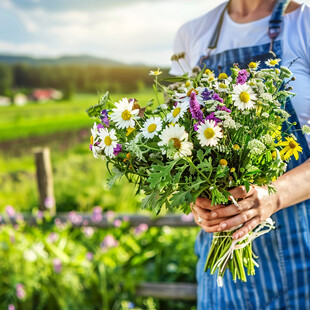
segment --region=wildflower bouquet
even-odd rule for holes
[[[118,102],[111,102],[108,92],[100,99],[98,104],[87,110],[89,116],[97,120],[92,129],[90,149],[95,157],[104,159],[112,175],[108,182],[111,187],[118,178],[124,176],[137,185],[137,191],[145,194],[141,207],[153,210],[157,215],[164,206],[169,210],[179,209],[185,213],[191,212],[190,205],[199,197],[206,197],[212,200],[212,205],[229,204],[230,198],[238,206],[237,202],[229,194],[228,189],[243,185],[248,191],[251,185],[267,186],[270,192],[275,192],[272,182],[285,171],[287,162],[293,154],[297,158],[301,148],[292,135],[282,129],[282,125],[291,126],[288,121],[289,115],[284,109],[286,101],[293,95],[284,83],[284,79],[290,79],[292,74],[289,69],[278,65],[278,60],[269,60],[270,69],[258,69],[259,63],[250,63],[247,69],[240,70],[236,64],[231,70],[231,77],[222,72],[217,78],[211,70],[203,70],[190,77],[186,74],[181,77],[170,79],[175,83],[168,86],[161,85],[158,80],[159,70],[150,73],[155,76],[154,88],[157,100],[157,107],[151,102],[141,107],[137,100],[124,98]],[[205,268],[213,274],[218,271],[219,280],[228,268],[234,279],[246,280],[245,266],[249,275],[254,275],[255,257],[252,251],[251,242],[258,236],[274,228],[272,220],[268,219],[245,237],[232,241],[233,231],[215,233]],[[158,98],[158,91],[165,93],[166,103],[160,105]]]

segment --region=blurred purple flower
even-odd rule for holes
[[[97,127],[98,132],[99,130],[104,128],[105,127],[101,124],[98,124]]]
[[[41,218],[42,220],[44,215],[43,211],[39,210],[36,215],[37,219],[41,220]]]
[[[148,230],[148,225],[145,223],[143,223],[139,225],[134,229],[134,234],[139,234],[144,232]]]
[[[225,111],[229,113],[231,113],[231,110],[229,109],[225,106],[217,106],[217,110],[221,111]]]
[[[203,119],[203,114],[201,110],[200,109],[200,105],[196,98],[196,93],[193,91],[190,96],[189,107],[190,105],[190,110],[192,117],[193,118],[199,120],[197,121],[202,121]]]
[[[107,235],[101,243],[100,246],[102,249],[106,249],[110,248],[115,247],[119,244],[117,240],[111,235]]]
[[[211,100],[213,96],[214,92],[213,90],[208,90],[210,89],[206,88],[205,89],[201,94],[202,97],[204,101]]]
[[[76,211],[72,211],[68,213],[68,220],[74,225],[80,225],[82,222],[83,221],[83,217],[75,212]]]
[[[44,201],[44,206],[48,209],[50,209],[54,207],[55,205],[55,199],[52,197],[47,197]]]
[[[93,236],[94,232],[94,228],[92,227],[86,226],[88,227],[83,227],[83,231],[84,235],[88,238],[91,238]]]
[[[97,206],[93,208],[93,212],[91,218],[91,219],[94,223],[98,223],[101,222],[103,217],[102,212],[102,208],[99,206]]]
[[[217,123],[221,122],[221,120],[215,116],[214,112],[212,112],[212,113],[208,115],[205,119],[207,120],[211,120],[215,121],[215,122],[217,126]]]
[[[87,252],[86,256],[87,260],[92,261],[93,259],[93,253],[91,252]]]
[[[102,123],[106,125],[108,128],[109,126],[109,124],[108,111],[105,109],[101,111],[101,115],[100,116]]]
[[[122,145],[120,144],[116,144],[118,145],[114,148],[113,152],[116,157],[122,150]]]
[[[9,304],[8,306],[8,310],[15,310],[15,306],[13,304]]]
[[[124,215],[126,216],[122,216],[124,217],[122,218],[124,222],[129,222],[130,221],[130,217],[128,215]]]
[[[192,222],[193,220],[193,214],[191,213],[187,214],[189,215],[184,214],[181,216],[181,220],[184,222]]]
[[[54,258],[53,261],[53,266],[54,270],[56,273],[60,273],[62,269],[62,263],[60,259],[58,258]]]
[[[223,103],[223,99],[216,93],[215,92],[212,99],[220,102]]]
[[[57,233],[53,232],[51,233],[50,233],[47,239],[49,243],[53,243],[58,241],[59,237],[59,235]]]
[[[86,219],[85,220],[84,219],[82,223],[84,224],[82,225],[88,225],[89,223],[90,222]]]
[[[16,213],[15,209],[12,207],[14,206],[8,205],[5,209],[8,216],[10,217],[14,217]]]
[[[26,297],[26,294],[24,285],[20,283],[19,283],[17,284],[16,285],[16,295],[18,299],[22,299]]]
[[[241,84],[242,85],[246,83],[247,79],[250,75],[248,71],[244,69],[243,69],[239,71],[237,79],[237,84]]]
[[[113,223],[113,226],[116,227],[120,227],[122,225],[122,221],[119,219],[115,219]]]
[[[110,222],[114,220],[115,216],[115,212],[113,211],[107,211],[106,214],[107,220]]]

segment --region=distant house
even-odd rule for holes
[[[28,99],[26,95],[20,93],[16,93],[18,94],[15,94],[13,100],[14,104],[18,106],[22,106],[26,104],[28,101]]]
[[[11,103],[11,101],[9,97],[1,96],[0,97],[0,106],[9,106]]]
[[[35,101],[42,101],[53,100],[57,100],[62,99],[63,95],[62,92],[59,91],[55,89],[34,89],[31,95],[31,98]]]

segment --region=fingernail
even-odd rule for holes
[[[237,235],[234,235],[234,238],[235,240],[239,238],[239,234],[235,234]]]
[[[227,224],[226,223],[222,223],[221,226],[224,230],[227,226]]]
[[[212,219],[213,218],[216,218],[217,217],[217,213],[215,212],[211,214]]]

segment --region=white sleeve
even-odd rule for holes
[[[174,54],[177,54],[185,52],[185,59],[181,59],[178,61],[171,61],[171,68],[169,73],[172,75],[182,75],[185,73],[191,73],[192,71],[189,65],[190,64],[190,60],[189,49],[190,46],[188,38],[189,37],[188,32],[188,26],[185,24],[179,28],[174,41]]]

